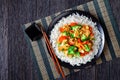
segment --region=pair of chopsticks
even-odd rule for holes
[[[65,80],[65,75],[61,66],[60,65],[58,60],[55,54],[53,49],[47,36],[43,28],[39,22],[38,24],[37,24],[40,29],[42,33],[46,43],[51,56],[53,61],[54,61],[54,63],[58,73],[61,75],[64,80]]]

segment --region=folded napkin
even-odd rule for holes
[[[89,2],[85,4],[76,6],[72,8],[66,10],[80,10],[89,12],[97,18],[101,24],[103,28],[105,35],[105,45],[102,53],[100,57],[96,62],[96,64],[99,64],[103,62],[109,61],[116,58],[120,57],[120,38],[119,34],[120,34],[118,27],[113,16],[109,2],[109,0],[96,0]],[[60,76],[57,72],[55,68],[54,64],[48,52],[45,42],[43,38],[37,41],[33,41],[33,43],[29,38],[29,37],[24,33],[26,40],[31,51],[31,53],[30,53],[34,62],[35,68],[37,69],[37,73],[39,77],[40,80],[44,79],[45,80],[53,80],[59,78]],[[59,14],[62,12],[59,12],[55,14],[35,21],[33,21],[37,23],[40,22],[44,27],[47,31],[48,26],[53,19]],[[70,69],[62,67],[65,74],[66,75],[67,75],[74,72],[79,71],[79,69],[75,70],[74,69]],[[28,23],[23,26],[22,25],[23,31],[26,31],[25,30],[26,28],[32,24],[30,23]]]

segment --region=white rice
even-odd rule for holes
[[[96,26],[96,22],[95,24],[92,20],[85,16],[81,15],[80,16],[77,12],[76,15],[74,12],[73,14],[68,16],[69,17],[64,18],[64,17],[55,25],[51,32],[50,37],[50,41],[55,52],[57,56],[60,60],[65,62],[68,63],[69,63],[73,66],[75,65],[80,66],[82,64],[86,64],[86,63],[91,61],[98,52],[99,46],[101,43],[101,38],[100,33],[97,28]],[[93,47],[93,51],[92,51],[87,55],[83,57],[74,57],[70,58],[65,56],[63,52],[58,51],[58,47],[56,43],[57,40],[60,34],[59,28],[65,25],[66,24],[70,24],[72,22],[77,22],[79,24],[86,24],[92,27],[93,28],[93,32],[95,35],[94,34],[95,38],[95,39]]]

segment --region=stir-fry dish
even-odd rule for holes
[[[67,24],[63,26],[62,26],[59,28],[60,34],[57,40],[57,42],[58,50],[63,52],[65,55],[66,56],[70,57],[68,58],[77,57],[81,57],[86,55],[89,54],[90,51],[92,51],[93,41],[95,40],[93,30],[92,32],[92,27],[88,25],[85,24],[83,25],[73,22],[74,23]]]

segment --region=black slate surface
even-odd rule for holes
[[[92,0],[33,0],[0,0],[0,80],[38,80],[38,77],[31,58],[29,53],[29,49],[25,40],[23,36],[21,25],[49,15],[53,14],[57,12],[68,8],[73,7],[80,4],[85,3]],[[76,73],[68,76],[67,77],[68,80],[120,80],[120,59],[116,59],[109,62],[103,63],[99,65],[98,65],[91,67],[93,68],[80,70],[81,71]],[[120,8],[119,10],[120,1],[118,0],[110,0],[111,5],[116,19],[119,26],[115,26],[120,28],[120,19],[119,21],[120,15]]]

